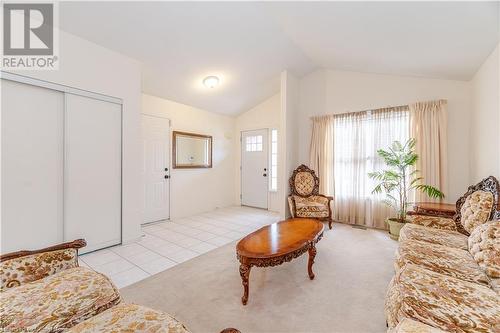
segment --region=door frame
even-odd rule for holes
[[[243,162],[243,144],[242,140],[243,136],[243,132],[247,132],[263,130],[267,131],[267,158],[267,164],[268,176],[270,170],[269,166],[270,162],[270,142],[269,138],[270,136],[271,128],[262,128],[240,129],[240,141],[239,139],[240,144],[239,152],[240,156],[240,196],[239,194],[240,202],[240,206],[251,207],[256,209],[260,209],[269,211],[269,183],[270,177],[267,177],[267,187],[266,192],[267,204],[267,208],[263,208],[248,206],[242,204],[243,180],[242,166]]]
[[[169,127],[168,125],[169,135],[170,141],[168,147],[167,152],[169,160],[168,166],[170,175],[168,185],[168,205],[169,209],[168,214],[167,221],[171,221],[171,215],[172,210],[171,199],[171,193],[172,171],[173,173],[172,164],[172,140],[171,136],[172,132],[172,120],[169,118],[164,116],[158,115],[149,114],[141,111],[141,116],[148,116],[150,117],[164,119],[169,121]],[[141,226],[151,225],[152,224],[158,223],[158,221],[152,221],[150,222],[141,222]]]
[[[64,135],[66,118],[66,102],[67,94],[71,94],[84,97],[116,104],[120,106],[120,162],[120,242],[117,244],[86,252],[80,251],[86,253],[118,245],[123,244],[123,153],[124,149],[123,130],[124,117],[123,116],[123,99],[116,97],[94,92],[73,87],[27,76],[6,71],[0,69],[0,79],[16,82],[57,91],[63,93],[63,148],[66,144],[66,138]],[[66,154],[64,149],[63,151],[63,173],[62,177],[63,201],[63,223],[62,227],[63,241],[64,241],[65,230],[64,211],[64,202],[65,176]]]

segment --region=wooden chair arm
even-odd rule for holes
[[[78,239],[71,242],[62,243],[54,246],[52,246],[37,250],[23,250],[0,255],[0,262],[2,262],[13,259],[19,258],[30,255],[37,254],[54,251],[73,248],[77,250],[86,246],[87,244],[84,239]]]
[[[330,201],[332,201],[334,199],[333,196],[330,196],[319,194],[317,196],[323,197],[329,200]]]

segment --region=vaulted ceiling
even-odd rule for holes
[[[286,69],[300,77],[319,68],[324,68],[459,80],[470,80],[481,64],[497,45],[499,33],[499,2],[60,2],[60,26],[64,30],[143,62],[143,92],[215,112],[234,115],[250,108],[279,90],[279,73]],[[206,89],[200,82],[207,75],[221,76],[221,85],[214,89]]]

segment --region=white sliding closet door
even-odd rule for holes
[[[64,240],[72,240],[78,238],[86,238],[88,245],[82,250],[86,252],[121,243],[121,105],[66,93],[65,132],[64,210]]]
[[[2,79],[1,94],[1,194],[2,201],[1,224],[1,254],[24,249],[36,249],[60,243],[63,239],[63,122],[64,96],[62,92]]]

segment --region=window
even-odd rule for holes
[[[256,136],[247,136],[246,139],[246,151],[249,152],[259,152],[263,151],[263,137],[260,135]]]
[[[271,132],[271,159],[270,186],[270,190],[273,191],[277,191],[277,166],[278,152],[277,148],[278,142],[278,132],[276,129],[272,129]]]
[[[343,180],[335,182],[335,191],[336,195],[347,200],[356,199],[360,200],[377,198],[372,193],[375,182],[366,175],[370,172],[379,171],[385,167],[383,160],[377,153],[377,149],[387,149],[393,142],[397,140],[403,143],[409,138],[409,113],[405,110],[400,111],[382,112],[368,112],[357,115],[341,115],[334,120],[334,179]]]
[[[318,169],[321,184],[326,194],[334,194],[334,203],[333,218],[342,222],[384,228],[386,218],[394,214],[384,203],[385,195],[372,193],[376,182],[368,176],[369,172],[379,171],[386,168],[382,159],[377,155],[377,150],[389,148],[395,140],[405,143],[410,136],[410,114],[408,105],[402,105],[367,111],[354,112],[317,117],[313,118],[311,149],[311,160],[314,168]]]

